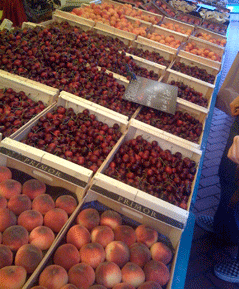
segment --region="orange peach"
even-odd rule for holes
[[[62,195],[58,197],[55,202],[55,206],[58,208],[60,208],[66,211],[68,215],[72,214],[76,208],[77,206],[77,202],[75,198],[73,196],[69,195]]]
[[[39,180],[35,179],[31,179],[23,183],[22,189],[22,193],[28,195],[31,200],[32,200],[37,196],[46,192],[46,187],[45,183]]]
[[[121,215],[117,212],[112,210],[106,210],[101,214],[100,221],[100,225],[108,226],[114,229],[118,226],[122,224],[122,219]]]
[[[39,248],[34,245],[30,244],[26,244],[22,246],[17,250],[15,258],[15,265],[24,267],[29,274],[34,272],[34,271],[37,267],[41,261],[43,257],[43,253],[42,252]]]
[[[114,240],[114,233],[112,229],[110,227],[106,226],[98,226],[94,228],[93,228],[91,232],[91,236],[92,242],[96,242],[101,244],[104,248],[105,247],[111,242]]]
[[[134,289],[136,288],[132,285],[125,282],[121,282],[123,283],[120,283],[114,286],[112,289]]]
[[[135,231],[131,226],[125,225],[120,225],[114,229],[114,236],[115,240],[119,241],[123,241],[124,242],[129,246],[136,242],[136,235]]]
[[[60,288],[61,289],[79,289],[73,284],[68,284],[70,283],[67,284]]]
[[[120,241],[112,241],[112,242],[108,244],[105,248],[106,255],[106,259],[107,261],[116,263],[119,267],[122,267],[129,261],[130,257],[130,252],[128,247],[124,242]]]
[[[143,269],[145,274],[145,277],[146,281],[153,281],[157,282],[162,286],[167,284],[170,278],[170,275],[169,270],[165,264],[159,261],[154,260],[150,260],[144,267]]]
[[[42,250],[46,250],[49,249],[55,239],[55,235],[53,231],[49,228],[45,226],[38,226],[31,231],[29,237],[29,243],[36,246],[40,249]]]
[[[54,208],[55,208],[55,203],[52,197],[48,194],[43,194],[36,196],[32,202],[32,209],[35,210],[39,211],[42,215],[44,215],[50,210]]]
[[[150,249],[152,257],[153,260],[160,261],[167,265],[171,260],[173,254],[171,249],[165,244],[161,242],[157,242],[153,244]]]
[[[23,245],[28,243],[29,239],[29,234],[27,230],[22,226],[18,225],[14,225],[10,227],[9,227],[3,232],[2,241],[3,244],[8,246],[12,251],[16,251]]]
[[[15,214],[10,210],[7,208],[0,208],[0,232],[2,232],[9,227],[16,224],[17,222],[17,218]]]
[[[20,194],[21,195],[16,195],[11,197],[8,202],[8,207],[14,214],[19,215],[24,211],[29,210],[31,209],[31,205],[32,205],[30,198],[26,195]]]
[[[145,281],[145,274],[142,268],[136,264],[131,262],[127,262],[121,270],[122,276],[122,281],[132,285],[137,288],[140,285]]]
[[[20,266],[10,265],[12,266],[5,266],[5,267],[0,269],[0,279],[1,289],[21,289],[24,284],[26,281],[27,274],[26,269]]]
[[[145,282],[138,287],[138,289],[162,289],[161,285],[157,282],[153,281],[147,281]]]
[[[73,225],[68,231],[66,237],[67,243],[70,243],[74,245],[79,249],[84,245],[90,242],[91,240],[90,231],[89,233],[88,229],[81,225],[77,224],[75,225]]]
[[[97,267],[95,273],[96,279],[96,283],[97,283],[104,286],[108,288],[112,288],[113,287],[117,284],[120,283],[122,278],[121,271],[118,265],[113,262],[103,262]]]
[[[141,243],[134,243],[129,247],[130,251],[130,261],[142,267],[151,259],[151,254],[150,250],[145,244]]]
[[[68,275],[66,270],[62,267],[58,265],[52,264],[53,265],[49,265],[43,269],[39,276],[39,284],[40,286],[44,286],[49,289],[60,289],[60,288],[68,283]]]
[[[11,266],[13,262],[13,253],[9,247],[5,245],[1,244],[0,247],[0,268],[2,268],[6,266]]]
[[[18,225],[20,225],[26,228],[29,232],[33,230],[35,228],[39,226],[43,225],[43,215],[39,212],[35,210],[26,210],[19,215],[18,220]]]
[[[95,272],[91,266],[87,264],[83,263],[79,263],[70,268],[69,272],[68,270],[69,282],[75,285],[79,288],[85,289],[94,284],[95,280]]]
[[[92,208],[87,208],[83,210],[78,214],[78,215],[76,219],[77,223],[84,226],[90,231],[95,227],[99,225],[100,221],[100,218],[99,213],[96,209]]]
[[[0,183],[5,180],[7,179],[11,179],[12,178],[12,174],[11,170],[7,167],[3,166],[0,166]]]
[[[80,254],[81,262],[88,264],[93,268],[95,269],[100,263],[104,262],[105,258],[105,251],[102,245],[98,243],[90,243],[83,245],[80,250]]]
[[[13,179],[9,179],[2,181],[0,184],[0,195],[4,196],[6,199],[10,199],[11,197],[15,195],[19,195],[21,193],[22,187],[21,183]]]
[[[157,242],[158,238],[158,232],[154,229],[148,226],[144,225],[140,225],[136,228],[135,232],[136,232],[137,243],[138,242],[144,243],[147,247],[151,247],[153,244]]]
[[[8,207],[7,206],[8,201],[7,200],[4,196],[0,195],[0,209]]]
[[[63,244],[59,246],[54,253],[53,259],[54,263],[61,266],[67,270],[67,271],[73,266],[80,262],[80,254],[77,248],[72,244]]]
[[[56,233],[58,233],[68,220],[68,214],[63,210],[59,208],[54,208],[50,210],[44,215],[44,225],[49,227],[50,228]]]

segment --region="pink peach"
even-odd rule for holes
[[[52,264],[53,265],[49,265],[43,269],[39,276],[39,284],[40,286],[44,286],[49,289],[59,289],[68,283],[68,275],[66,270],[62,267],[58,265]]]
[[[1,289],[21,289],[24,284],[25,284],[27,276],[27,273],[24,267],[12,265],[10,266],[5,266],[5,267],[0,269],[0,279]]]
[[[151,260],[145,265],[143,269],[145,274],[145,277],[146,281],[153,281],[157,282],[162,286],[167,284],[170,278],[170,275],[169,270],[165,264],[159,261]]]
[[[142,243],[138,243],[136,242],[129,247],[130,251],[130,261],[134,263],[135,263],[141,267],[143,267],[151,258],[151,254],[150,250],[146,245]]]
[[[77,224],[75,225],[73,225],[68,231],[66,237],[67,243],[70,243],[76,246],[78,250],[84,245],[90,242],[91,240],[90,233],[88,230],[88,229],[81,225]]]
[[[161,285],[158,283],[154,281],[149,281],[145,282],[138,287],[138,289],[162,289]]]
[[[45,183],[39,180],[35,179],[31,179],[23,183],[22,189],[22,193],[28,195],[31,200],[32,200],[37,196],[41,194],[45,194],[46,190],[46,186]]]
[[[97,226],[91,230],[91,236],[92,242],[96,242],[101,244],[104,248],[105,247],[111,242],[114,240],[114,233],[112,229],[110,227],[106,226]]]
[[[32,204],[30,199],[27,195],[19,194],[21,195],[16,195],[11,197],[8,202],[8,207],[14,214],[19,215],[23,212],[27,210],[30,210]]]
[[[117,226],[114,230],[114,236],[115,240],[119,241],[123,241],[124,242],[129,246],[136,242],[136,235],[135,231],[131,226],[125,225],[119,225],[121,226]]]
[[[83,245],[80,250],[81,263],[82,262],[88,264],[93,268],[95,269],[100,263],[104,262],[105,258],[105,251],[102,245],[98,243],[90,243]]]
[[[1,244],[0,247],[0,268],[2,268],[6,266],[11,266],[13,263],[13,254],[11,250],[8,246]]]
[[[92,208],[85,208],[87,209],[83,209],[78,215],[76,219],[77,223],[84,226],[90,231],[95,227],[99,225],[100,221],[100,218],[99,213],[96,209]]]
[[[26,244],[22,246],[17,250],[15,258],[15,265],[21,266],[24,267],[29,274],[34,272],[34,271],[37,267],[41,261],[43,257],[43,254],[41,250],[37,247],[31,244]]]
[[[124,242],[120,241],[113,241],[107,245],[105,249],[106,255],[106,259],[107,261],[116,263],[120,268],[122,267],[129,261],[130,257],[130,252],[128,247]]]
[[[122,219],[121,215],[117,212],[112,210],[107,210],[103,212],[100,217],[100,225],[104,226],[108,226],[114,229],[122,224]]]
[[[112,288],[113,287],[117,284],[120,283],[122,278],[121,271],[118,265],[113,262],[103,262],[97,267],[95,273],[96,279],[96,283],[97,283],[104,286],[108,288]]]
[[[95,272],[91,266],[87,264],[83,263],[79,263],[70,268],[69,272],[68,273],[69,278],[69,282],[75,285],[79,288],[86,289],[95,283]]]
[[[39,212],[35,210],[26,210],[19,215],[18,220],[18,225],[20,225],[26,228],[29,232],[33,230],[35,228],[39,226],[43,225],[43,215]]]
[[[133,285],[123,282],[121,283],[120,283],[114,286],[112,289],[135,289],[135,287]]]
[[[80,261],[80,254],[77,248],[72,244],[61,244],[56,250],[54,254],[53,259],[54,263],[61,266],[67,270],[67,271],[73,266],[79,263]]]
[[[50,228],[56,233],[58,233],[68,220],[68,216],[66,212],[63,210],[59,208],[55,208],[50,210],[45,214],[44,219],[44,225],[49,227]]]
[[[7,206],[8,201],[7,200],[4,196],[0,195],[0,209],[8,207]]]
[[[171,260],[173,254],[171,249],[165,244],[161,242],[157,242],[153,244],[150,249],[152,257],[153,260],[160,261],[167,265]]]
[[[21,183],[13,179],[9,179],[2,181],[0,184],[0,195],[4,196],[6,199],[10,199],[11,197],[15,195],[19,195],[21,193],[22,187]]]
[[[7,167],[3,166],[0,166],[0,183],[5,180],[7,179],[11,179],[12,178],[12,174],[11,170]]]
[[[22,226],[18,225],[14,225],[12,226],[7,228],[3,233],[2,240],[3,244],[8,246],[12,251],[16,251],[23,245],[28,243],[29,239],[29,234],[27,230]]]
[[[29,243],[36,246],[40,249],[42,250],[46,250],[49,249],[55,239],[55,235],[53,231],[49,228],[45,226],[38,226],[31,231],[29,237]]]
[[[15,214],[10,210],[7,208],[1,208],[0,211],[0,232],[2,232],[7,229],[7,228],[16,224],[17,222],[17,218]]]
[[[158,232],[154,229],[148,226],[144,225],[140,225],[136,228],[135,233],[136,231],[137,242],[139,242],[144,243],[147,247],[151,247],[153,244],[157,242],[158,238]]]
[[[69,195],[62,195],[58,197],[55,202],[55,206],[58,208],[60,208],[66,211],[68,215],[72,214],[76,208],[77,206],[77,202],[75,198],[73,196]]]
[[[136,264],[131,262],[127,262],[121,270],[122,276],[122,281],[132,285],[137,288],[140,285],[145,281],[145,274],[142,268]]]
[[[32,209],[35,210],[39,211],[42,215],[44,215],[50,210],[54,208],[55,208],[55,203],[52,197],[48,194],[43,194],[36,196],[32,202]]]

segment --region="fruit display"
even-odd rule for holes
[[[191,115],[189,113],[180,111],[179,110],[173,115],[151,108],[143,107],[140,112],[137,116],[136,119],[145,123],[153,126],[159,129],[169,132],[186,140],[197,143],[199,142],[199,139],[202,133],[203,127],[202,123]]]
[[[176,49],[180,47],[181,43],[181,41],[177,39],[176,39],[174,35],[169,35],[167,36],[163,34],[161,34],[157,32],[151,32],[153,33],[148,33],[146,37],[151,40],[158,42],[167,46],[169,46]]]
[[[157,14],[162,14],[159,12],[161,12],[157,6],[152,2],[150,2],[146,4],[141,6],[143,9],[149,12]]]
[[[224,47],[226,46],[227,40],[225,38],[221,39],[219,39],[215,37],[211,34],[204,32],[196,32],[195,34],[195,38],[196,37],[203,40],[208,41],[214,44]]]
[[[202,18],[208,20],[208,19],[214,22],[219,23],[225,23],[229,21],[230,14],[229,12],[211,11],[207,9],[200,9],[199,13]]]
[[[5,288],[22,288],[27,279],[35,270],[55,240],[57,235],[61,229],[66,223],[71,214],[75,211],[78,201],[74,195],[65,189],[58,188],[58,192],[54,191],[54,187],[47,186],[44,182],[33,178],[19,171],[13,170],[5,166],[0,166],[0,231],[1,235],[0,250],[0,284],[4,284]]]
[[[149,226],[128,221],[119,213],[96,202],[92,203],[86,203],[82,208],[71,225],[65,231],[58,246],[53,251],[47,264],[41,270],[38,277],[33,280],[28,288],[33,289],[37,286],[41,286],[48,288],[55,288],[55,283],[62,288],[110,288],[114,289],[121,288],[160,288],[168,283],[170,276],[170,264],[173,258],[174,250],[170,241],[155,229]],[[155,287],[150,287],[151,283]]]
[[[176,60],[171,69],[185,74],[209,83],[214,84],[215,80],[215,75],[208,73],[206,69],[205,68],[201,68],[196,65],[195,66],[191,65],[188,65],[184,63]]]
[[[155,4],[162,12],[168,16],[171,16],[169,17],[174,18],[176,15],[176,11],[166,2],[162,0],[157,0],[154,2]]]
[[[222,24],[212,23],[214,22],[204,20],[201,25],[204,28],[208,29],[217,33],[219,33],[225,35],[227,30],[227,26]]]
[[[164,28],[172,30],[183,34],[190,35],[191,35],[192,31],[192,29],[188,29],[184,27],[183,26],[183,25],[179,23],[167,22],[163,23],[165,22],[163,22],[160,26]]]
[[[192,25],[197,25],[197,26],[201,24],[202,20],[200,18],[184,13],[178,13],[175,17],[175,19],[179,20]]]
[[[176,0],[170,0],[169,3],[172,7],[177,10],[185,13],[189,13],[197,10],[197,5],[192,2],[190,3],[186,1]]]

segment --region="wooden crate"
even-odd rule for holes
[[[173,26],[178,25],[176,26],[186,31],[192,30],[190,31],[192,32],[188,34],[186,33],[181,33],[187,35],[189,38],[189,34],[190,35],[194,32],[195,26],[193,25],[187,24],[183,22],[167,17],[166,18],[165,16],[160,24],[161,27],[163,24],[172,24]]]

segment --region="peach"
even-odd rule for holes
[[[7,200],[4,196],[0,195],[0,209],[8,207],[7,206],[8,201]]]
[[[63,244],[58,247],[55,252],[53,258],[54,263],[61,266],[67,270],[67,271],[73,266],[80,262],[80,254],[77,248],[72,244]]]
[[[37,196],[46,192],[46,187],[45,183],[39,180],[35,179],[31,179],[23,183],[22,189],[22,193],[28,195],[31,200],[32,200]]]
[[[73,284],[68,284],[70,283],[67,284],[60,288],[61,289],[79,289]]]
[[[68,275],[66,270],[62,267],[58,265],[52,264],[53,265],[49,265],[43,269],[39,276],[39,284],[40,286],[44,286],[48,289],[60,289],[60,288],[68,283]]]
[[[78,214],[78,215],[76,219],[77,223],[84,226],[90,231],[95,227],[99,225],[100,221],[100,218],[99,213],[96,209],[92,208],[87,208],[83,210]]]
[[[15,214],[10,210],[7,208],[1,208],[0,211],[0,232],[2,232],[9,227],[16,224],[17,222],[17,218]]]
[[[68,216],[66,212],[63,210],[59,208],[53,208],[46,213],[44,217],[44,225],[49,227],[50,228],[56,233],[58,233],[68,220]]]
[[[136,228],[135,232],[136,232],[137,243],[138,242],[144,243],[147,247],[151,247],[153,244],[157,242],[158,238],[158,232],[154,229],[148,226],[144,225],[140,225]]]
[[[31,209],[31,205],[32,205],[30,198],[26,195],[20,194],[21,195],[16,195],[11,197],[8,202],[8,207],[14,214],[19,215],[24,211],[29,210]]]
[[[49,228],[45,226],[38,226],[31,231],[29,237],[29,243],[36,246],[40,249],[42,250],[46,250],[49,249],[55,239],[55,235],[53,231]]]
[[[142,267],[151,259],[151,254],[150,250],[145,244],[141,243],[134,243],[129,247],[130,251],[130,261]]]
[[[54,208],[55,208],[55,203],[52,197],[48,194],[41,194],[34,198],[34,200],[32,202],[32,209],[38,211],[43,215],[44,215],[50,210]]]
[[[7,199],[11,199],[9,198],[15,195],[19,195],[21,193],[22,187],[21,183],[13,179],[9,179],[2,181],[0,184],[0,195],[4,196]]]
[[[144,267],[143,269],[145,274],[145,277],[146,281],[153,281],[158,282],[161,286],[166,285],[169,280],[170,276],[169,270],[165,264],[159,261],[154,260],[150,260]]]
[[[113,262],[103,262],[97,267],[95,273],[96,279],[96,283],[97,283],[104,286],[108,288],[112,288],[113,287],[117,284],[120,283],[122,278],[121,271],[118,265]]]
[[[28,243],[29,239],[29,234],[27,230],[22,226],[18,225],[14,225],[12,226],[7,228],[3,233],[2,240],[3,244],[8,246],[12,251],[16,251],[23,245]]]
[[[18,289],[22,288],[22,287],[26,281],[27,274],[26,269],[20,266],[10,265],[12,266],[5,266],[5,267],[0,269],[0,279],[1,289]]]
[[[124,225],[120,225],[114,229],[114,236],[115,240],[119,241],[123,241],[124,242],[129,246],[136,242],[136,234],[134,229],[130,226]]]
[[[0,268],[2,268],[6,266],[11,266],[13,262],[13,254],[11,250],[8,246],[1,244],[0,247]]]
[[[134,289],[136,288],[132,285],[125,282],[121,282],[123,283],[120,283],[114,286],[112,289]]]
[[[131,262],[127,262],[121,270],[122,276],[122,281],[132,285],[137,288],[140,285],[145,281],[145,274],[142,268],[136,264]]]
[[[106,259],[107,261],[116,263],[119,267],[122,267],[129,261],[130,257],[130,252],[128,247],[124,242],[120,241],[113,241],[107,245],[105,249],[106,255]]]
[[[95,273],[93,269],[90,265],[83,263],[79,263],[70,268],[70,269],[68,273],[69,278],[69,282],[77,286],[78,288],[85,289],[94,284],[95,280]]]
[[[102,285],[96,284],[91,286],[90,285],[89,289],[106,289],[108,288]]]
[[[95,269],[100,263],[104,262],[105,258],[105,251],[102,245],[98,243],[90,243],[83,245],[80,250],[81,263],[82,262],[88,264],[93,268]]]
[[[81,225],[77,224],[75,225],[73,225],[68,231],[66,237],[67,243],[70,243],[76,246],[78,250],[84,245],[90,242],[91,240],[90,233],[88,230],[88,229]]]
[[[4,181],[5,180],[10,179],[12,178],[12,174],[11,170],[7,167],[3,166],[0,166],[0,183]]]
[[[75,198],[73,196],[69,195],[62,195],[58,197],[55,202],[55,206],[58,208],[60,208],[66,211],[68,215],[72,214],[76,208],[77,206],[77,202]]]
[[[114,233],[112,229],[110,227],[106,226],[97,226],[91,230],[91,236],[92,242],[96,242],[101,244],[104,248],[111,242],[114,240]]]
[[[161,285],[158,283],[154,281],[149,281],[145,282],[138,287],[138,289],[162,289]]]
[[[153,260],[160,261],[167,265],[171,260],[173,254],[171,249],[165,244],[161,242],[157,242],[153,244],[150,249],[152,257]]]
[[[42,252],[39,248],[34,245],[30,244],[26,244],[22,246],[17,250],[15,258],[15,265],[24,267],[29,274],[34,272],[34,271],[37,267],[41,261],[43,257],[43,253]]]
[[[118,226],[122,224],[122,219],[121,215],[117,212],[112,210],[107,210],[103,212],[100,217],[100,225],[104,226],[108,226],[114,229]]]
[[[20,225],[26,228],[29,232],[33,230],[35,228],[39,226],[43,225],[43,215],[39,212],[35,210],[26,210],[19,215],[18,220],[18,225]]]

